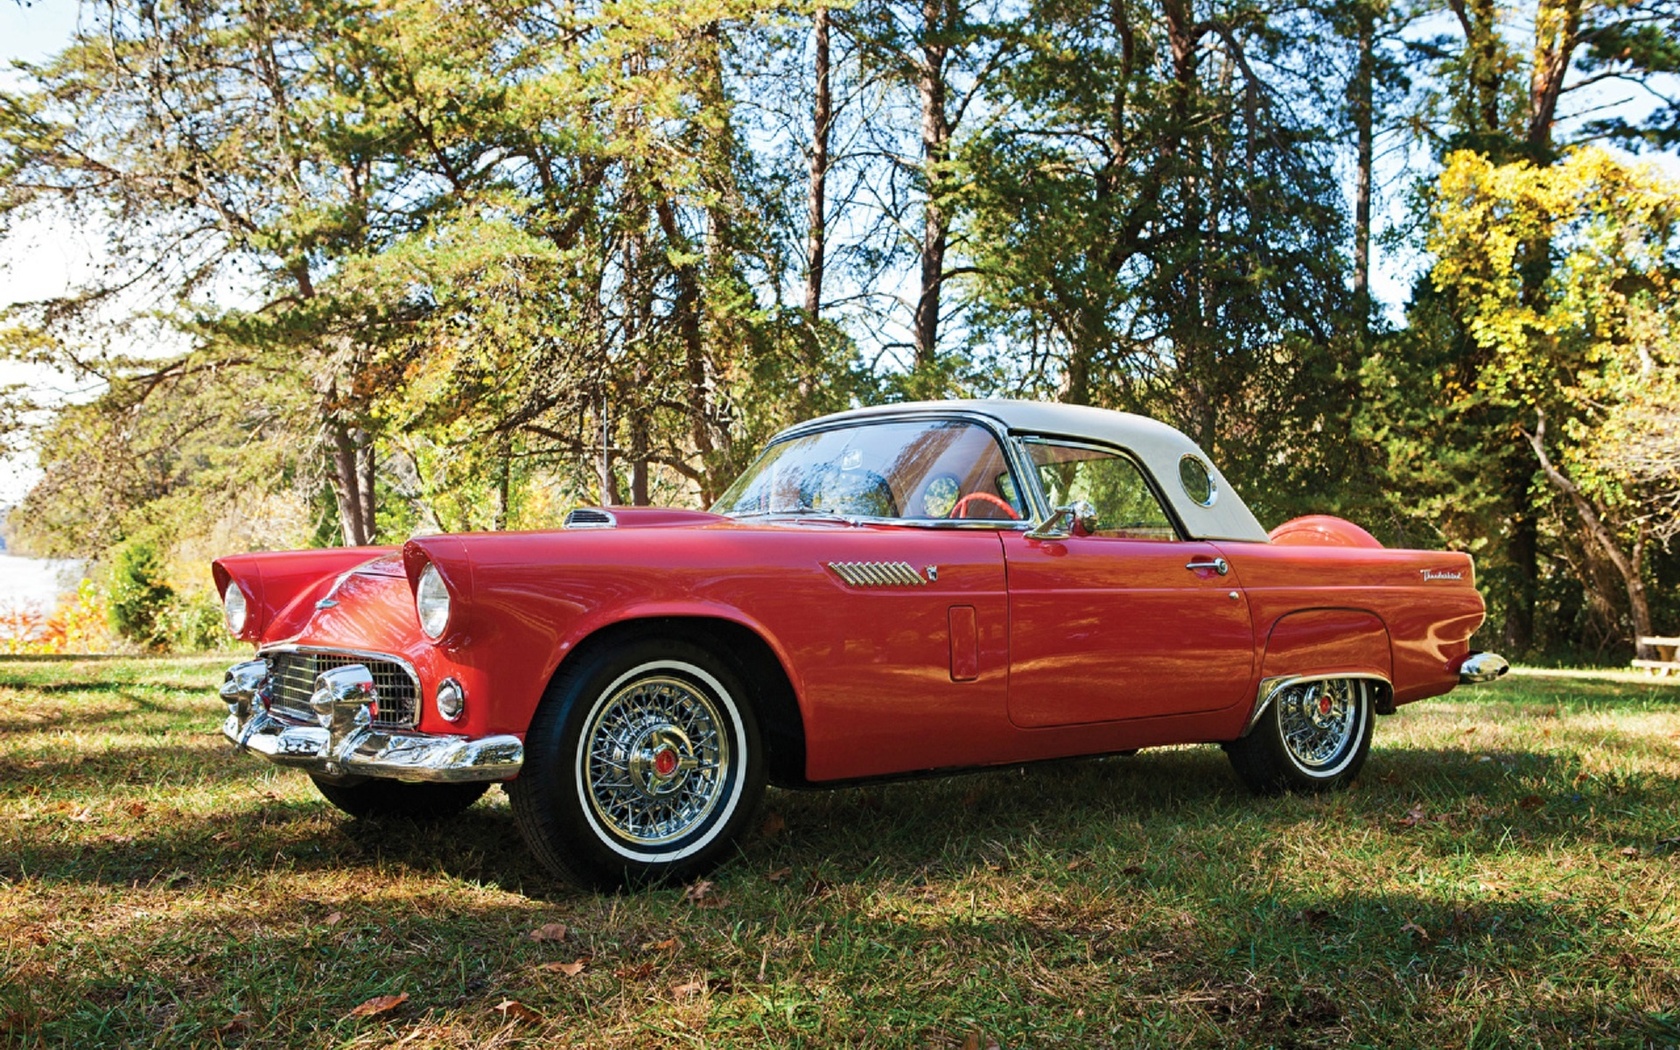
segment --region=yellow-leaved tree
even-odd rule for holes
[[[1560,496],[1586,537],[1616,570],[1634,637],[1654,633],[1645,585],[1646,557],[1653,543],[1666,544],[1680,532],[1680,187],[1649,166],[1631,163],[1601,148],[1580,148],[1543,168],[1524,161],[1498,163],[1470,151],[1450,154],[1437,184],[1428,247],[1436,260],[1431,276],[1435,290],[1451,298],[1480,358],[1471,385],[1446,392],[1462,406],[1494,406],[1512,425],[1510,434],[1484,437],[1521,442],[1531,450],[1543,479]]]

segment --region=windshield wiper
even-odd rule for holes
[[[854,525],[858,523],[857,518],[805,505],[780,508],[763,511],[756,511],[729,515],[733,517],[746,518],[788,517],[836,521]]]

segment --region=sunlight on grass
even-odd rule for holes
[[[1188,748],[834,792],[770,792],[760,829],[708,886],[603,898],[556,885],[525,854],[500,791],[445,826],[353,823],[325,805],[305,778],[232,753],[218,735],[217,660],[42,660],[0,659],[0,1031],[13,1046],[96,1046],[963,1046],[974,1033],[1013,1046],[1664,1046],[1680,1041],[1680,680],[1530,673],[1407,708],[1381,723],[1370,761],[1353,791],[1319,798],[1254,799],[1241,791],[1218,748]],[[350,1012],[378,995],[408,998],[360,1017]]]

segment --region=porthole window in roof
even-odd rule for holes
[[[1179,461],[1179,475],[1182,488],[1188,497],[1195,503],[1204,507],[1212,507],[1217,497],[1217,489],[1207,464],[1200,457],[1187,453]]]

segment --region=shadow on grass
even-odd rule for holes
[[[533,1009],[527,1043],[650,1045],[672,1017],[671,987],[699,976],[709,985],[704,1034],[731,1045],[832,1046],[837,1028],[893,1029],[892,1045],[927,1045],[961,1018],[1011,1045],[1339,1046],[1356,1037],[1380,1045],[1448,1045],[1470,1001],[1481,1033],[1524,1045],[1640,1045],[1640,1035],[1660,1036],[1671,1021],[1639,1000],[1586,1002],[1570,993],[1631,979],[1599,914],[1568,901],[1453,904],[1409,892],[1315,895],[1310,889],[1234,890],[1224,908],[1189,913],[1143,892],[1108,899],[1102,907],[975,915],[957,906],[940,907],[936,918],[859,907],[854,897],[759,885],[712,910],[695,910],[667,892],[613,902],[610,910],[582,900],[567,944],[542,944],[528,937],[534,912],[516,903],[429,899],[424,910],[370,897],[333,918],[335,903],[304,899],[251,901],[230,927],[215,910],[177,917],[157,945],[106,949],[98,966],[9,991],[15,1024],[46,1041],[74,1044],[91,1035],[141,1044],[213,1031],[237,1014],[262,1045],[315,1045],[367,1029],[345,1013],[371,995],[401,992],[411,999],[399,1024],[444,1012],[481,1039],[504,1029],[494,1004],[514,998]],[[1638,975],[1647,1002],[1677,991],[1673,966]],[[543,967],[584,954],[584,972],[564,978]],[[648,945],[675,924],[683,934],[673,948]],[[830,1024],[800,1028],[811,1015]],[[839,981],[844,994],[822,994]]]
[[[1062,761],[960,776],[822,791],[772,791],[729,869],[769,871],[786,865],[820,872],[824,881],[914,880],[1004,864],[1019,854],[1156,856],[1171,842],[1203,850],[1249,848],[1320,822],[1327,836],[1350,826],[1410,835],[1436,852],[1515,850],[1540,854],[1558,837],[1622,847],[1654,837],[1680,799],[1680,787],[1654,778],[1580,779],[1567,754],[1512,752],[1484,755],[1449,749],[1378,749],[1354,790],[1322,796],[1254,798],[1238,784],[1217,747],[1147,751],[1131,758]],[[402,820],[351,820],[317,798],[254,800],[247,795],[223,813],[176,813],[152,826],[124,827],[118,842],[66,825],[63,836],[28,835],[15,851],[22,870],[0,857],[5,872],[54,881],[128,883],[179,870],[217,880],[281,866],[302,870],[378,864],[442,873],[541,897],[566,892],[529,858],[507,807],[479,804],[458,819],[432,825]],[[49,769],[47,757],[0,759],[0,783],[16,785],[31,780],[67,797],[111,796],[111,785],[171,785],[229,795],[243,782],[251,792],[270,768],[205,736],[188,749],[167,743],[74,755]]]
[[[186,702],[177,694],[173,700],[166,701],[141,695],[141,691],[164,692],[162,688],[124,683],[102,683],[94,686],[64,685],[60,686],[30,687],[32,692],[52,696],[59,692],[91,695],[99,701],[99,706],[66,704],[50,708],[34,707],[32,715],[26,718],[0,718],[0,737],[65,730],[86,730],[107,727],[143,716],[154,716],[174,721],[181,719]],[[204,710],[213,717],[209,704],[204,704]],[[125,730],[133,730],[134,726],[119,726]],[[113,702],[121,703],[119,707],[108,706]]]

